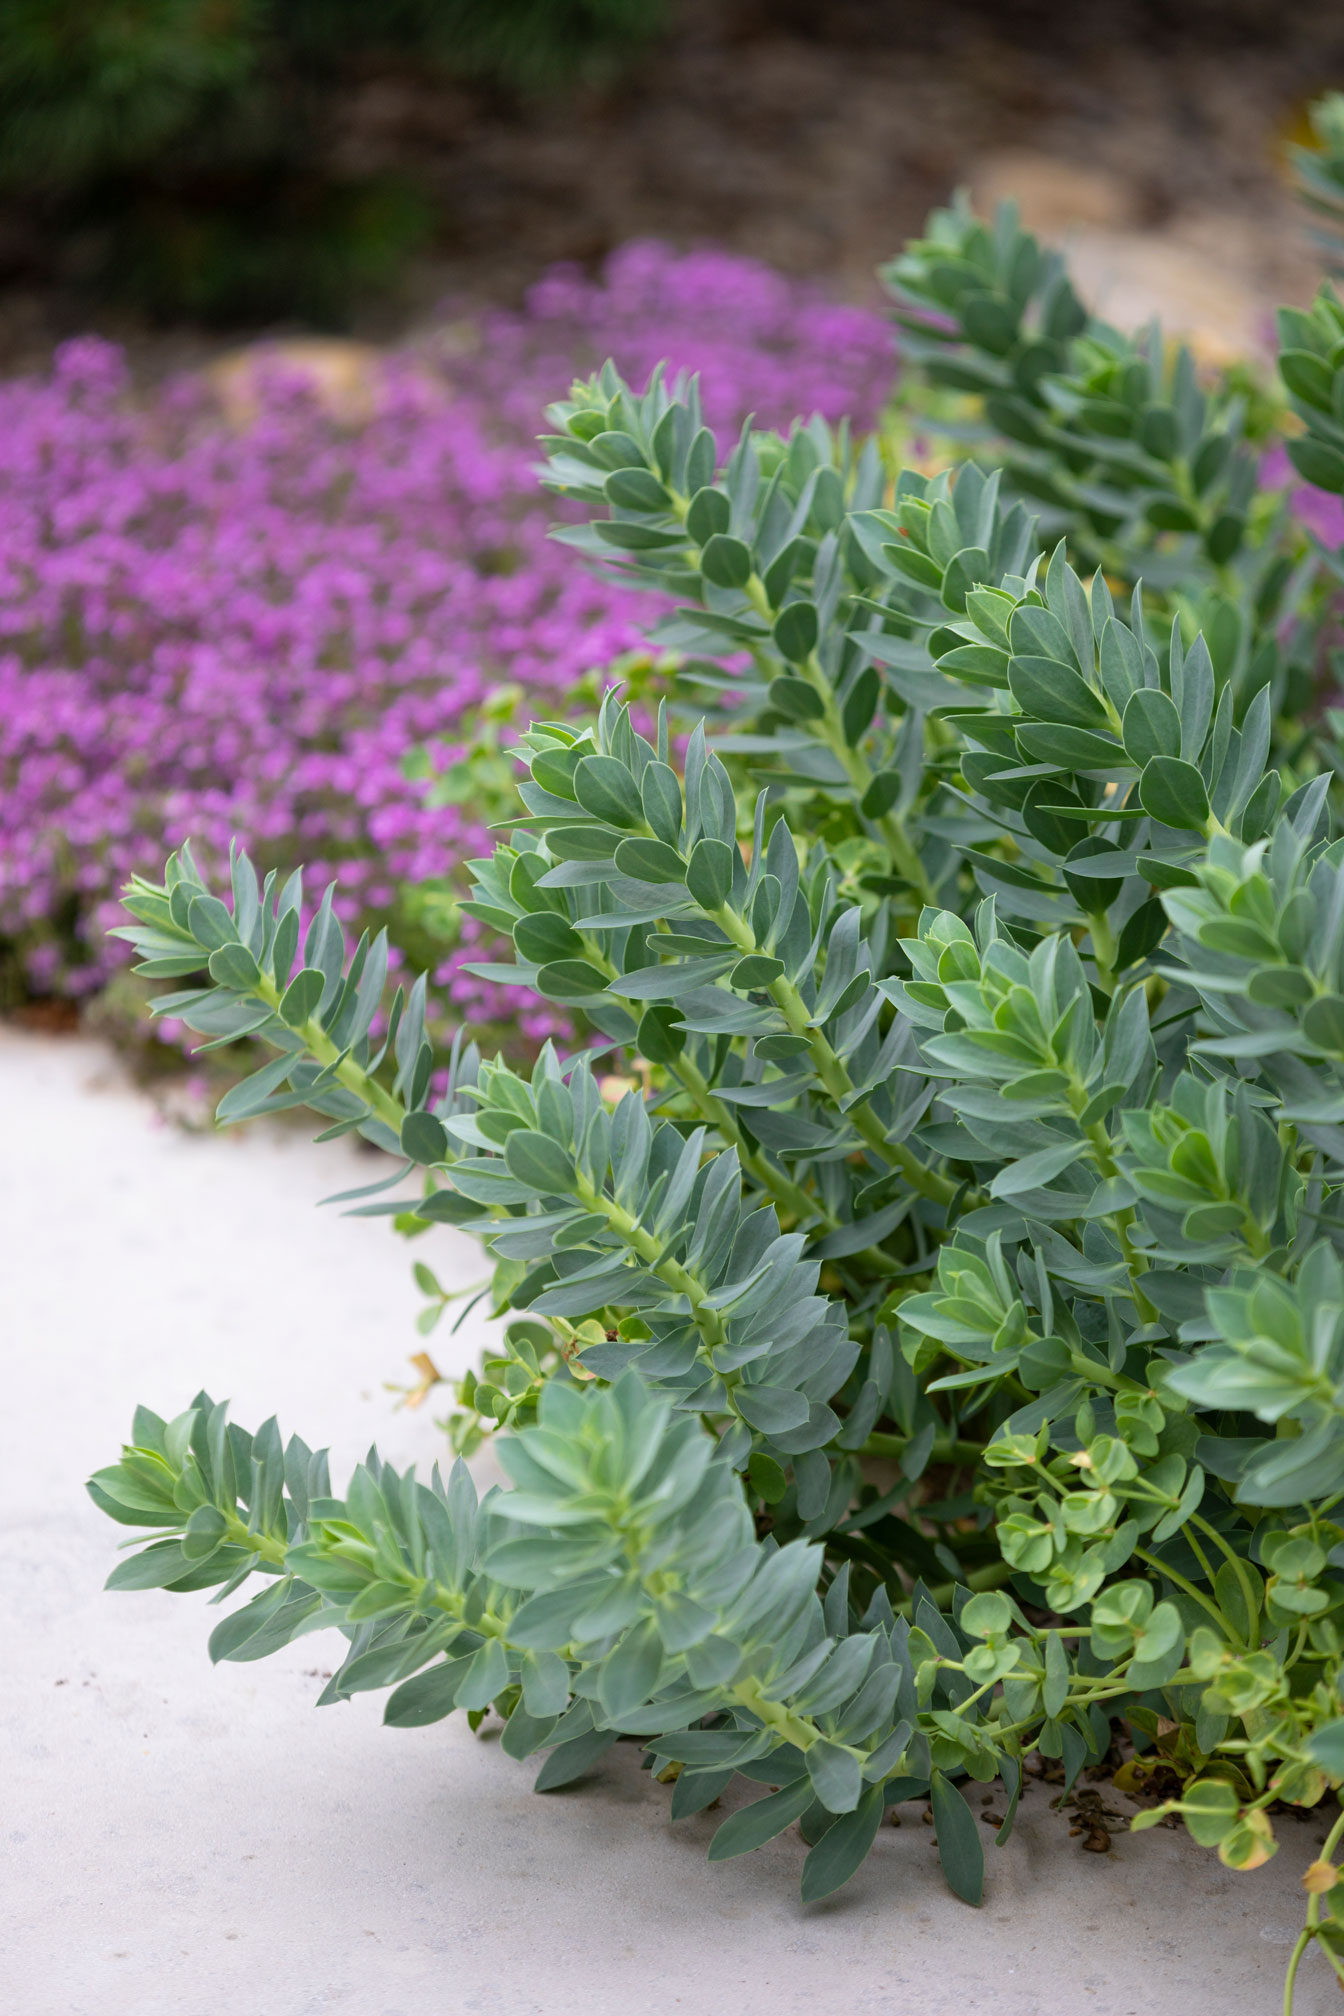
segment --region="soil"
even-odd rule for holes
[[[539,272],[557,259],[596,264],[617,244],[647,234],[684,244],[713,240],[861,299],[872,295],[872,271],[960,181],[994,194],[1025,182],[1051,222],[1175,245],[1178,267],[1188,249],[1260,298],[1305,292],[1312,268],[1282,162],[1285,137],[1301,132],[1306,101],[1344,79],[1344,11],[1336,0],[999,0],[672,0],[668,34],[622,76],[533,103],[385,68],[352,76],[332,110],[328,163],[340,172],[409,172],[431,196],[441,221],[434,254],[417,263],[400,295],[358,310],[352,333],[383,341],[424,320],[443,297],[516,301]],[[39,363],[55,337],[91,325],[127,338],[150,366],[195,361],[221,344],[193,329],[156,330],[41,278],[31,218],[0,212],[0,370]]]

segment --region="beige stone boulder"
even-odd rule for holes
[[[372,418],[378,408],[384,359],[376,345],[333,337],[304,337],[253,343],[228,352],[210,364],[204,374],[231,425],[245,427],[255,419],[261,405],[259,380],[266,372],[279,369],[307,380],[323,408],[342,424],[360,426]]]
[[[1022,148],[1007,148],[981,157],[973,166],[969,180],[970,195],[978,213],[988,217],[1002,201],[1016,200],[1026,229],[1054,243],[1079,230],[1126,231],[1140,221],[1139,193],[1125,180],[1101,167],[1089,167]]]
[[[1067,254],[1075,284],[1092,312],[1128,331],[1157,316],[1169,334],[1186,338],[1202,360],[1219,365],[1247,355],[1268,355],[1272,348],[1272,304],[1297,277],[1283,272],[1284,246],[1266,242],[1262,231],[1238,216],[1197,210],[1178,212],[1160,225],[1144,227],[1141,189],[1109,170],[1015,148],[985,156],[975,164],[968,179],[974,207],[987,217],[1005,197],[1017,200],[1025,227]]]

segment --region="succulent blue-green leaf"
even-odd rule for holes
[[[1071,1677],[1070,1669],[1062,1638],[1057,1630],[1045,1633],[1045,1679],[1042,1697],[1046,1714],[1052,1718],[1059,1715],[1067,1699]]]
[[[728,976],[730,985],[741,991],[752,991],[767,988],[784,973],[784,962],[776,958],[760,954],[749,954],[734,965]]]
[[[866,1788],[856,1807],[835,1819],[806,1857],[802,1877],[802,1897],[805,1902],[815,1901],[836,1891],[853,1875],[866,1857],[876,1837],[885,1809],[883,1790],[879,1784]]]
[[[663,1651],[656,1625],[647,1618],[626,1632],[603,1663],[599,1678],[600,1699],[607,1715],[616,1720],[648,1700],[656,1685],[663,1658]]]
[[[1024,715],[1036,721],[1068,725],[1079,729],[1105,731],[1110,725],[1110,717],[1103,702],[1089,687],[1076,669],[1046,658],[1014,656],[1009,666],[1009,683],[1012,693]]]
[[[401,1126],[400,1141],[403,1154],[412,1162],[426,1166],[442,1162],[448,1153],[448,1136],[441,1120],[426,1111],[420,1110],[406,1114]]]
[[[673,1785],[670,1803],[670,1817],[674,1820],[688,1817],[713,1805],[731,1783],[735,1773],[731,1768],[725,1771],[682,1771]]]
[[[990,1194],[997,1197],[1011,1196],[1047,1185],[1072,1166],[1088,1152],[1087,1140],[1077,1139],[1063,1142],[1036,1151],[1018,1161],[1010,1162],[996,1175],[990,1186]]]
[[[531,765],[532,776],[536,782],[553,795],[575,802],[574,773],[585,752],[579,750],[543,750],[533,757]]]
[[[772,679],[769,689],[770,704],[790,720],[798,722],[814,722],[824,719],[826,710],[824,697],[809,681],[797,676],[785,674]]]
[[[656,760],[647,765],[640,783],[641,800],[646,820],[657,838],[675,849],[680,833],[683,815],[682,792],[676,772],[667,764]]]
[[[811,601],[800,600],[786,604],[775,621],[774,641],[783,659],[793,663],[802,663],[816,647],[819,631],[817,609]]]
[[[775,1837],[800,1817],[815,1797],[811,1780],[805,1776],[781,1787],[778,1791],[739,1810],[722,1823],[711,1840],[707,1856],[712,1861],[726,1860],[753,1851]]]
[[[457,1706],[457,1689],[471,1662],[469,1658],[456,1658],[437,1664],[407,1680],[395,1689],[385,1705],[384,1722],[387,1726],[405,1728],[420,1727],[445,1718]]]
[[[209,951],[228,945],[238,944],[238,936],[232,916],[225,904],[212,895],[203,893],[191,900],[188,911],[188,927],[194,940]]]
[[[508,1658],[498,1637],[486,1640],[468,1662],[457,1687],[457,1702],[463,1709],[479,1709],[487,1707],[509,1682]]]
[[[325,976],[316,968],[304,967],[291,980],[285,990],[279,1006],[280,1018],[292,1028],[298,1028],[316,1012],[325,988]]]
[[[723,906],[732,890],[735,852],[728,844],[717,838],[707,837],[698,840],[691,854],[685,877],[690,893],[703,910],[713,913]]]
[[[686,519],[687,530],[693,540],[702,547],[716,534],[726,533],[731,520],[731,506],[727,497],[722,491],[706,486],[696,492],[691,500]]]
[[[189,1573],[193,1563],[177,1540],[165,1540],[153,1544],[138,1553],[127,1556],[113,1569],[104,1586],[108,1591],[137,1591],[165,1587]]]
[[[605,992],[609,983],[606,975],[588,961],[566,959],[548,963],[540,968],[535,977],[536,990],[546,998],[562,1001],[580,1001]]]
[[[832,1813],[848,1813],[857,1806],[863,1789],[861,1756],[846,1747],[823,1738],[806,1750],[805,1755],[809,1779],[818,1799]]]
[[[707,581],[720,588],[739,589],[744,588],[751,575],[752,565],[750,550],[742,540],[722,532],[714,532],[701,550],[701,569]]]
[[[1328,1774],[1333,1781],[1344,1782],[1344,1718],[1322,1724],[1307,1737],[1305,1747],[1310,1755]]]
[[[1312,1043],[1331,1054],[1344,1055],[1344,996],[1330,992],[1311,1000],[1302,1011],[1301,1022],[1302,1034]]]
[[[1193,763],[1167,755],[1155,755],[1147,762],[1139,781],[1139,794],[1143,809],[1162,824],[1179,829],[1205,830],[1210,816],[1209,800],[1203,778]]]
[[[617,1733],[612,1730],[594,1730],[589,1733],[563,1742],[551,1751],[536,1778],[533,1789],[538,1792],[556,1790],[584,1775],[617,1741]]]
[[[555,1715],[537,1716],[530,1712],[524,1699],[518,1699],[510,1713],[500,1740],[500,1746],[505,1755],[521,1762],[547,1745],[552,1738],[556,1719]]]
[[[809,1400],[801,1392],[772,1386],[743,1384],[737,1388],[737,1406],[746,1420],[763,1433],[775,1435],[800,1426],[809,1418]]]
[[[605,478],[604,488],[607,499],[618,508],[647,512],[666,511],[670,500],[667,492],[661,483],[646,469],[630,467],[614,471]]]
[[[947,1882],[955,1894],[970,1904],[978,1906],[983,1897],[984,1853],[978,1823],[964,1797],[942,1772],[935,1769],[930,1775],[930,1794],[938,1853]]]
[[[217,1117],[223,1125],[242,1120],[263,1109],[270,1097],[288,1080],[295,1061],[290,1054],[282,1054],[227,1091],[217,1109]]]
[[[1154,757],[1179,758],[1181,751],[1181,722],[1179,712],[1170,697],[1160,689],[1144,688],[1133,693],[1125,706],[1123,717],[1123,736],[1127,757],[1142,768]]]
[[[682,883],[686,877],[686,865],[674,847],[659,839],[633,838],[618,843],[614,858],[619,871],[633,879],[656,883]]]
[[[228,942],[209,954],[208,968],[212,978],[221,985],[243,991],[254,988],[260,980],[260,969],[255,958],[245,946]]]
[[[181,1542],[182,1553],[189,1560],[197,1560],[210,1556],[226,1537],[227,1523],[224,1515],[214,1504],[197,1507],[188,1520]]]
[[[643,813],[638,788],[629,770],[613,756],[594,754],[581,759],[574,770],[573,787],[580,805],[595,817],[618,827],[636,827],[642,823]]]

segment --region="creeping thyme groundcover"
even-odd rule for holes
[[[662,356],[709,374],[711,422],[729,437],[750,408],[772,425],[814,410],[871,426],[892,380],[892,339],[880,316],[840,306],[743,258],[635,245],[614,256],[600,281],[559,270],[535,287],[523,311],[458,315],[385,366],[368,421],[342,425],[291,375],[259,379],[261,411],[231,423],[200,378],[134,393],[122,354],[96,339],[65,344],[47,377],[0,385],[0,940],[15,979],[35,990],[85,994],[105,980],[117,950],[106,934],[121,883],[155,864],[163,842],[195,837],[204,859],[222,861],[236,835],[266,863],[300,856],[341,877],[345,915],[395,916],[399,886],[449,874],[480,839],[471,809],[403,776],[406,750],[430,740],[447,766],[465,715],[504,679],[552,699],[641,640],[648,602],[586,573],[545,537],[549,518],[532,473],[537,415],[556,385],[609,353],[640,377]],[[488,1018],[499,1006],[498,989],[458,975],[461,1009]]]

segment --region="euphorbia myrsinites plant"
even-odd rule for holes
[[[490,971],[587,1019],[594,1045],[568,1058],[547,1047],[530,1074],[426,1042],[424,981],[385,1004],[385,940],[346,947],[329,890],[303,933],[301,879],[259,881],[241,852],[221,898],[183,850],[126,898],[143,973],[186,984],[155,1004],[215,1041],[255,1035],[276,1055],[223,1102],[226,1122],[303,1105],[388,1155],[356,1207],[475,1231],[493,1260],[504,1342],[467,1391],[471,1433],[490,1428],[511,1486],[479,1501],[463,1466],[426,1484],[370,1458],[333,1497],[324,1458],[270,1424],[249,1435],[203,1394],[172,1422],[141,1409],[124,1458],[89,1487],[112,1518],[157,1534],[113,1574],[115,1588],[261,1588],[214,1629],[213,1657],[251,1659],[326,1625],[349,1641],[324,1700],[385,1687],[393,1726],[496,1708],[511,1758],[544,1753],[539,1788],[566,1783],[622,1736],[640,1740],[679,1817],[707,1808],[738,1774],[763,1789],[714,1833],[712,1859],[741,1854],[800,1822],[806,1898],[835,1890],[867,1855],[888,1805],[929,1800],[946,1880],[966,1900],[982,1895],[982,1833],[963,1786],[1003,1779],[1009,1835],[1027,1758],[1059,1759],[1067,1785],[1126,1736],[1125,1782],[1239,1870],[1275,1852],[1274,1805],[1332,1802],[1344,1778],[1344,1219],[1344,842],[1332,839],[1331,782],[1289,720],[1316,560],[1256,484],[1237,401],[1149,332],[1134,342],[1087,320],[1058,267],[1004,213],[990,230],[951,211],[894,266],[891,284],[934,374],[982,396],[985,422],[1012,440],[1000,472],[890,473],[877,447],[813,422],[785,436],[748,433],[721,467],[692,383],[630,388],[609,368],[552,410],[546,482],[591,511],[569,543],[678,605],[662,632],[712,705],[686,738],[639,729],[614,691],[584,733],[541,721],[522,737],[518,819],[475,877],[469,913],[513,941],[517,964]],[[1284,374],[1306,428],[1290,450],[1309,479],[1344,490],[1344,312],[1331,294],[1285,322]],[[1344,1917],[1332,1862],[1343,1819],[1312,1872],[1308,1929],[1344,1979]]]

